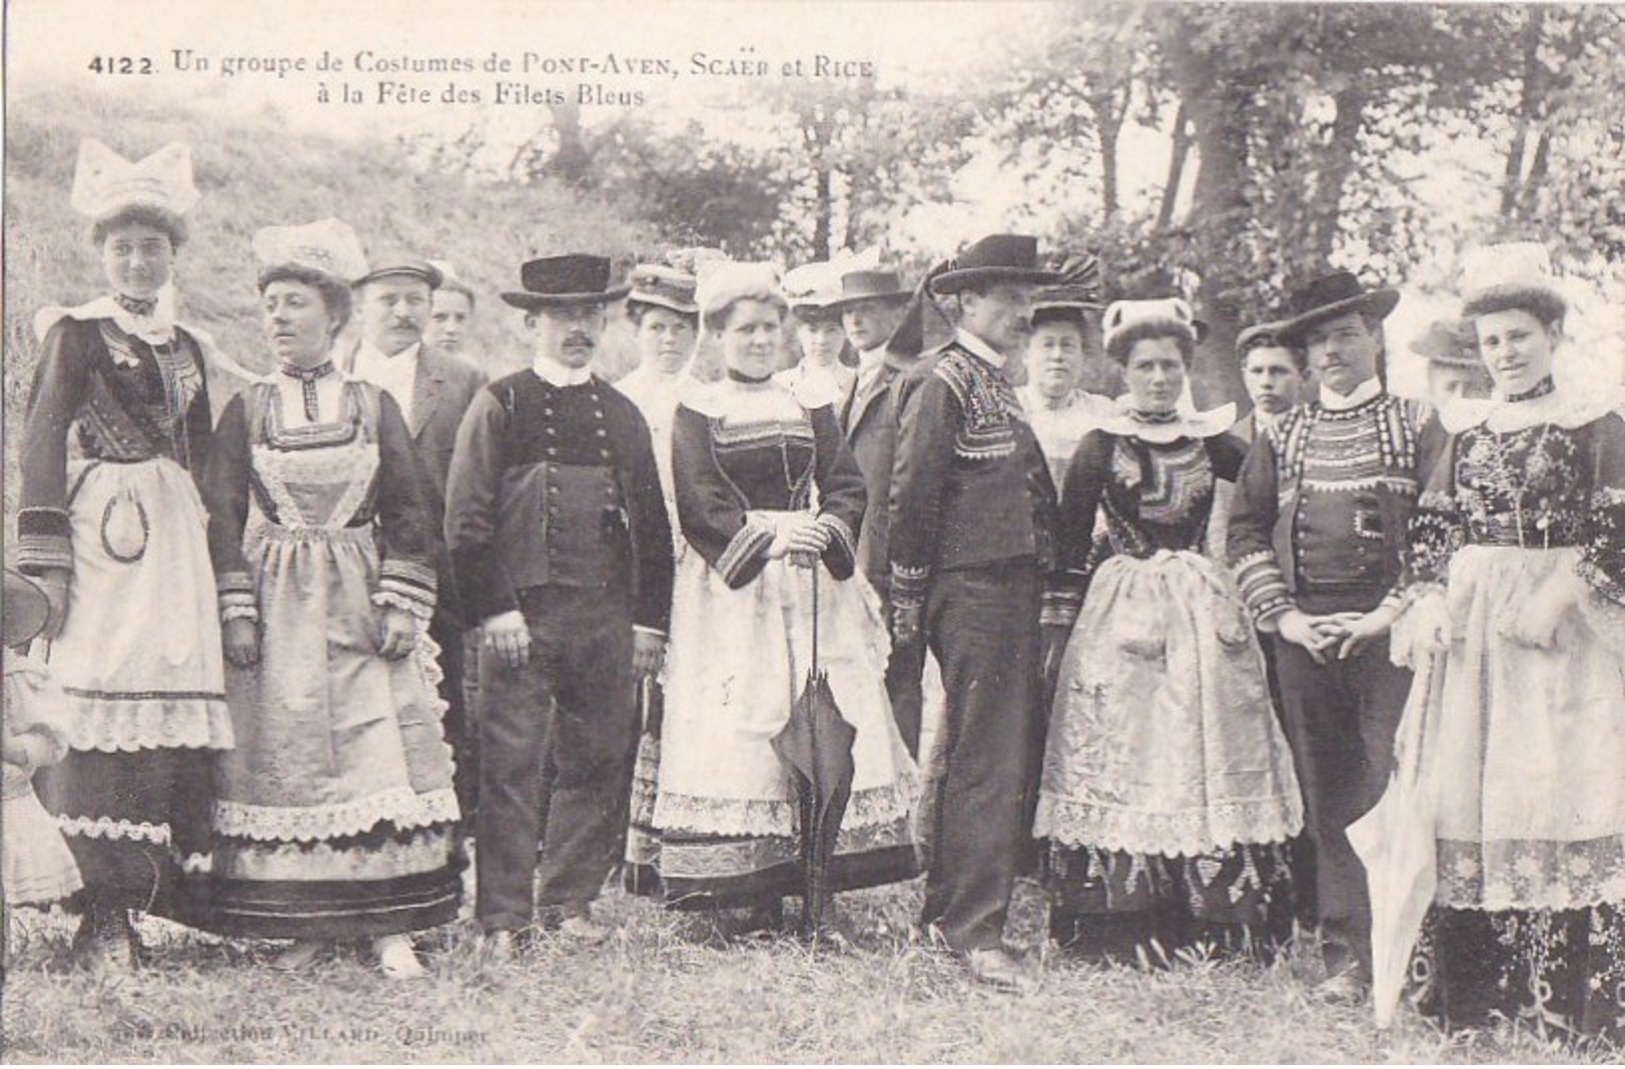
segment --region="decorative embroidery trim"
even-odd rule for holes
[[[775,532],[773,528],[748,517],[745,524],[730,541],[724,551],[719,557],[715,567],[725,582],[731,586],[745,566],[765,551],[774,540]]]
[[[157,298],[135,298],[122,293],[112,293],[112,300],[127,312],[135,316],[144,318],[151,317],[156,309],[158,302]]]
[[[1086,574],[1075,570],[1070,570],[1065,573],[1069,588],[1046,591],[1042,600],[1040,619],[1041,626],[1061,626],[1071,629],[1081,611],[1083,599],[1082,591],[1087,580]]]
[[[760,836],[796,836],[799,825],[799,803],[791,800],[712,798],[661,791],[656,798],[653,825],[662,832],[720,835]],[[842,825],[843,831],[887,825],[906,818],[914,808],[920,789],[917,775],[911,773],[892,784],[853,792]]]
[[[1013,389],[1003,375],[965,351],[954,347],[933,367],[933,374],[946,384],[961,408],[962,418],[955,439],[955,455],[968,460],[990,460],[1013,455],[1017,447],[1014,423],[1025,422],[1025,414]]]
[[[94,700],[131,702],[150,701],[225,701],[224,693],[213,691],[119,691],[63,686],[63,693],[70,696]]]
[[[180,858],[178,862],[182,872],[188,874],[211,874],[214,868],[212,854],[197,853]]]
[[[843,559],[846,563],[853,563],[856,559],[856,542],[850,528],[842,518],[832,513],[825,512],[819,515],[817,522],[830,531],[834,545],[838,547]]]
[[[281,367],[282,373],[300,382],[304,413],[310,422],[315,423],[319,418],[319,399],[317,388],[319,380],[337,371],[330,358],[319,366],[314,368],[306,368],[284,362]]]
[[[365,384],[354,380],[346,382],[338,419],[329,423],[314,423],[298,428],[287,429],[282,422],[280,387],[274,382],[255,384],[254,415],[251,420],[250,439],[256,447],[263,445],[278,451],[291,452],[362,442],[373,445],[371,429],[376,421]]]
[[[1262,550],[1242,556],[1232,566],[1237,585],[1257,626],[1293,606],[1290,590],[1285,580],[1284,572],[1272,551]]]
[[[1556,387],[1552,376],[1547,375],[1527,391],[1507,395],[1505,399],[1508,403],[1518,403],[1533,400],[1553,393]]]
[[[371,595],[371,602],[376,608],[392,607],[404,610],[420,621],[432,620],[433,612],[433,601],[412,593],[404,593],[386,586]]]
[[[20,569],[26,572],[35,572],[54,568],[72,571],[74,562],[70,538],[60,536],[35,534],[31,535],[21,535],[18,540],[17,562]]]
[[[371,491],[377,473],[379,457],[377,444],[359,438],[345,446],[331,446],[318,453],[311,453],[302,448],[291,451],[270,445],[254,445],[253,450],[254,483],[273,505],[268,514],[276,525],[289,530],[340,530],[358,516]],[[299,482],[344,483],[344,489],[324,519],[314,523],[306,516],[289,488],[289,484]]]
[[[108,498],[103,510],[99,530],[102,548],[109,558],[123,564],[135,563],[144,557],[150,538],[150,521],[143,504],[139,499],[129,498],[122,494],[117,494]],[[131,553],[123,553],[114,547],[109,536],[109,530],[116,507],[127,507],[134,506],[141,533],[140,545]]]
[[[1625,901],[1625,833],[1601,839],[1572,842],[1536,840],[1502,840],[1486,843],[1439,839],[1437,843],[1437,869],[1439,880],[1434,902],[1450,908],[1501,911],[1514,909],[1572,910]]]
[[[417,591],[432,600],[437,588],[437,575],[434,569],[409,559],[398,557],[385,557],[380,566],[380,575],[383,583]]]
[[[222,695],[202,693],[115,693],[88,691],[64,687],[71,749],[109,753],[169,748],[230,750],[235,744],[230,712]]]
[[[59,816],[57,820],[58,828],[64,835],[106,840],[129,841],[143,841],[166,846],[171,843],[171,829],[167,823],[132,822],[105,817],[99,818]]]
[[[815,433],[810,421],[805,419],[798,422],[778,419],[762,419],[734,422],[713,418],[713,436],[719,450],[725,452],[742,447],[759,445],[765,442],[775,442],[782,438],[812,448],[815,441]]]
[[[914,609],[923,607],[929,583],[930,573],[930,566],[912,567],[893,562],[891,568],[891,600],[894,607]]]
[[[1192,813],[1155,813],[1131,810],[1054,795],[1047,791],[1040,794],[1033,834],[1074,848],[1095,847],[1132,853],[1192,858],[1241,845],[1283,843],[1303,829],[1302,802],[1293,793],[1281,797],[1213,804]]]
[[[215,802],[213,824],[217,834],[266,841],[316,841],[357,835],[387,821],[404,830],[458,821],[460,814],[454,790],[445,788],[419,794],[410,788],[398,788],[346,803],[306,807],[265,806],[221,800]]]

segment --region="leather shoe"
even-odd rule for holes
[[[1036,980],[1021,960],[1003,947],[972,950],[966,956],[967,964],[973,977],[977,982],[1003,992],[1020,993],[1032,990],[1036,985]]]

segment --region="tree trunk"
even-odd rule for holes
[[[1522,198],[1522,174],[1529,130],[1537,114],[1542,87],[1539,54],[1545,17],[1542,5],[1529,5],[1523,40],[1523,72],[1519,113],[1513,139],[1509,149],[1504,175],[1499,213],[1507,219],[1514,215]]]
[[[1549,129],[1543,129],[1540,135],[1528,175],[1520,190],[1519,212],[1525,220],[1534,218],[1538,207],[1537,197],[1549,174],[1550,154],[1552,137]]]
[[[1348,87],[1338,92],[1334,98],[1336,109],[1330,136],[1318,172],[1310,224],[1308,247],[1315,262],[1322,265],[1328,262],[1335,248],[1339,227],[1343,187],[1355,169],[1358,142],[1367,96],[1362,88]]]
[[[1119,172],[1118,149],[1123,112],[1115,105],[1114,94],[1096,94],[1089,97],[1088,102],[1095,124],[1101,155],[1103,202],[1103,223],[1108,224],[1115,220],[1119,212]]]
[[[544,168],[545,173],[555,176],[572,185],[579,184],[589,173],[590,154],[586,149],[581,126],[580,106],[572,102],[549,105],[559,145]]]
[[[1207,338],[1197,353],[1193,375],[1205,388],[1201,401],[1244,400],[1245,394],[1239,370],[1231,356],[1239,325],[1239,308],[1234,294],[1246,280],[1237,274],[1247,267],[1221,252],[1239,231],[1250,208],[1246,198],[1247,166],[1247,102],[1245,92],[1211,85],[1187,94],[1198,161],[1191,217],[1198,234],[1198,247],[1206,251],[1197,297],[1210,330]]]
[[[1189,130],[1188,106],[1182,97],[1179,104],[1174,122],[1169,168],[1156,221],[1156,231],[1164,231],[1171,225],[1177,204],[1178,193],[1183,181],[1184,169],[1191,145]]]
[[[831,241],[833,225],[833,211],[832,178],[830,169],[821,159],[817,164],[815,179],[815,230],[813,236],[812,258],[816,261],[827,261],[831,259]]]

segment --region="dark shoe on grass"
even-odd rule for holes
[[[84,915],[72,942],[71,955],[75,968],[97,977],[129,973],[139,966],[140,960],[139,938],[129,918],[128,912],[123,910],[98,910]]]

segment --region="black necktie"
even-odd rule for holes
[[[335,370],[333,362],[329,360],[312,369],[286,363],[282,367],[283,373],[300,381],[305,412],[308,419],[312,422],[317,422],[319,413],[317,389],[317,382]]]

